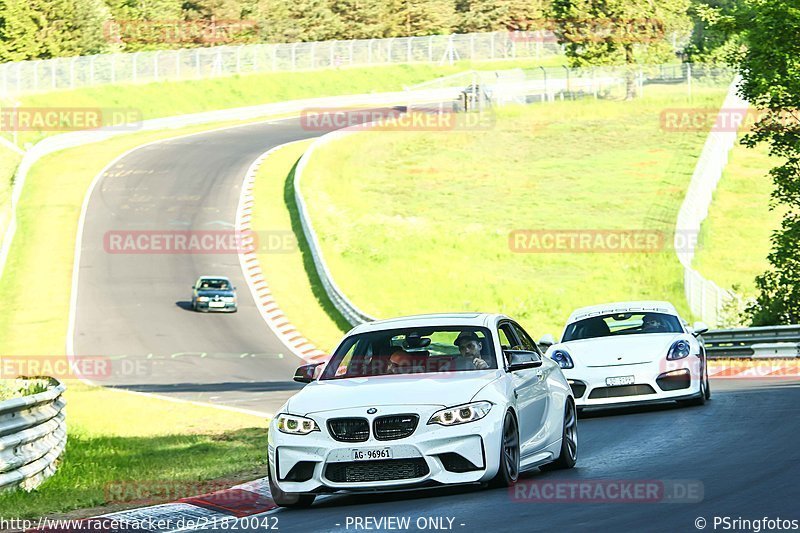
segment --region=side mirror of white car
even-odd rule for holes
[[[693,328],[693,335],[696,336],[700,335],[708,331],[709,331],[709,326],[703,322],[699,321],[694,323]]]
[[[504,350],[508,363],[507,368],[508,372],[512,372],[526,369],[539,367],[543,364],[541,356],[537,353],[533,351],[521,350]]]
[[[548,334],[543,335],[540,339],[538,343],[540,347],[547,347],[551,346],[556,343],[555,339],[553,335],[548,333]]]

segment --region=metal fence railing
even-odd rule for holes
[[[703,277],[692,265],[701,226],[708,214],[714,192],[725,168],[731,150],[735,145],[738,133],[735,129],[712,129],[707,139],[697,163],[687,193],[677,216],[675,250],[684,270],[684,290],[691,312],[713,327],[718,326],[723,322],[723,310],[731,301],[740,298],[736,294]],[[749,104],[738,95],[738,76],[731,84],[722,109],[731,110],[746,110]]]
[[[32,490],[55,472],[57,460],[65,448],[67,437],[63,394],[66,389],[65,384],[53,379],[53,384],[48,390],[33,395],[16,398],[0,402],[0,491],[18,488]]]
[[[562,46],[547,38],[544,32],[494,32],[380,39],[310,42],[279,44],[258,44],[97,55],[8,63],[0,65],[0,95],[7,97],[26,93],[70,89],[108,84],[192,79],[261,72],[284,72],[334,67],[379,65],[420,62],[441,63],[459,60],[497,60],[546,57],[563,53]]]

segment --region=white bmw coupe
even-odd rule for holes
[[[285,404],[269,425],[268,474],[272,497],[279,506],[310,506],[317,494],[325,492],[398,489],[449,484],[478,483],[508,486],[516,481],[520,472],[537,467],[572,468],[577,458],[577,416],[571,390],[557,363],[543,356],[534,341],[514,320],[498,314],[437,314],[378,321],[356,326],[341,342],[323,369],[311,364],[299,368],[294,379],[309,384]]]
[[[696,322],[693,329],[687,326],[670,303],[657,301],[611,303],[578,309],[571,314],[567,322],[561,342],[553,344],[547,349],[547,355],[559,364],[568,380],[574,394],[578,409],[599,406],[603,407],[670,400],[689,405],[701,405],[710,397],[705,348],[697,337],[709,329],[703,322]]]

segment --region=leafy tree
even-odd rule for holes
[[[559,41],[566,45],[566,52],[572,66],[624,63],[631,66],[647,58],[648,62],[669,57],[672,53],[670,44],[664,37],[675,31],[687,31],[690,23],[688,16],[689,0],[553,0],[550,12]],[[635,82],[632,69],[628,69],[626,98],[635,98]]]
[[[456,26],[457,22],[453,0],[390,0],[394,14],[392,18],[393,23],[392,36],[420,36],[450,33]]]
[[[331,39],[335,39],[340,32],[340,21],[331,9],[328,0],[271,0],[266,4],[265,25],[265,36],[268,41],[277,42],[317,41]]]
[[[0,0],[0,61],[19,61],[39,57],[42,50],[42,44],[39,38],[39,31],[45,22],[43,14],[35,9],[29,0]]]
[[[383,0],[332,0],[330,7],[339,20],[340,29],[337,39],[361,39],[386,37],[392,35],[391,26],[391,20],[392,14],[389,5]]]
[[[494,0],[457,0],[455,4],[455,8],[458,15],[458,31],[462,33],[493,31],[506,28],[510,12],[508,3]]]
[[[743,5],[743,0],[693,0],[689,13],[691,17],[693,27],[690,40],[685,50],[688,62],[718,63],[725,62],[741,47],[741,40],[739,32],[734,23],[734,18],[738,8]]]
[[[743,80],[740,92],[751,104],[766,112],[743,142],[750,147],[763,142],[769,145],[770,154],[782,160],[783,164],[770,170],[769,174],[775,185],[772,195],[773,208],[780,204],[785,211],[781,228],[772,234],[772,251],[769,255],[770,269],[755,279],[759,292],[755,304],[748,309],[754,325],[790,324],[800,322],[800,113],[800,6],[781,0],[748,0],[746,9],[740,11],[737,17],[746,48],[737,59]]]

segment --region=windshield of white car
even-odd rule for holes
[[[666,333],[683,333],[679,318],[670,314],[651,312],[633,312],[631,313],[619,313],[587,318],[567,325],[561,342],[602,337],[612,337],[635,334]]]
[[[229,283],[227,280],[217,279],[203,279],[198,283],[197,288],[201,290],[229,290]]]
[[[349,336],[336,351],[321,376],[321,380],[404,374],[443,373],[498,369],[491,335],[488,329],[474,326],[449,326],[445,327],[428,327],[385,330]]]

